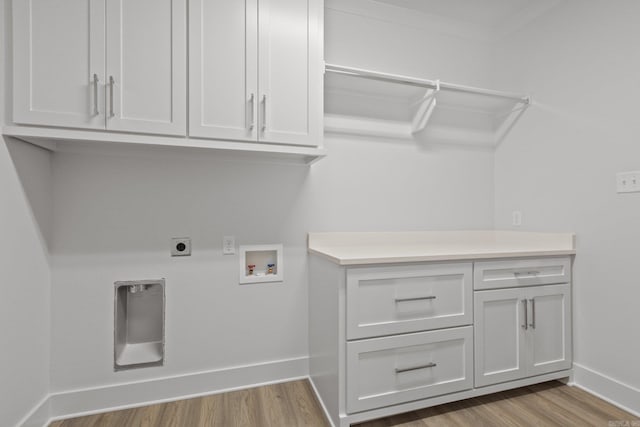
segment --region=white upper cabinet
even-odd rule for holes
[[[56,150],[59,145],[90,141],[193,147],[248,153],[269,153],[289,160],[310,163],[326,155],[322,146],[323,128],[323,0],[12,0],[13,30],[13,123],[2,128],[3,133]]]
[[[316,146],[320,144],[322,133],[322,72],[322,27],[323,5],[321,0],[251,0],[222,2],[218,0],[190,0],[190,136],[258,142]]]
[[[13,2],[14,25],[14,122],[21,124],[28,124],[178,135],[186,135],[186,0],[140,0],[133,2],[118,0],[32,0]]]
[[[318,145],[323,131],[322,125],[323,109],[323,93],[322,32],[321,28],[323,8],[321,2],[314,0],[260,0],[259,5],[259,52],[260,130],[259,139],[266,142],[306,145]]]
[[[189,74],[190,117],[189,122],[189,135],[193,137],[213,138],[237,140],[257,140],[257,114],[257,0],[239,0],[231,1],[209,0],[191,0],[189,7],[189,29],[190,33],[189,48],[190,67]]]
[[[105,103],[104,92],[105,70],[105,0],[30,0],[32,1],[13,1],[14,56],[13,71],[14,84],[13,91],[14,107],[13,114],[15,123],[85,128],[105,129]]]
[[[174,135],[186,135],[186,0],[107,0],[106,7],[107,44],[106,59],[107,129],[111,130]]]

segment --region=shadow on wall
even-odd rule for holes
[[[36,146],[8,137],[4,137],[5,142],[26,199],[33,217],[33,221],[38,231],[43,248],[51,250],[52,244],[52,191],[51,152]]]
[[[309,167],[297,165],[229,160],[210,153],[178,155],[168,152],[146,150],[143,154],[112,155],[77,153],[55,153],[53,159],[54,191],[54,237],[53,254],[60,255],[111,253],[167,252],[170,237],[192,237],[194,249],[221,251],[222,235],[234,235],[240,244],[284,242],[287,237],[282,235],[300,218],[295,217],[297,200],[306,180]],[[306,229],[293,226],[301,232],[290,235],[304,243]]]

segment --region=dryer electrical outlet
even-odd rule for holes
[[[191,256],[191,239],[188,237],[184,237],[182,238],[172,238],[171,241],[171,249],[170,247],[172,257],[181,256]]]

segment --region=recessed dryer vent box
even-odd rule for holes
[[[114,371],[155,366],[162,366],[164,361],[164,328],[165,306],[165,279],[157,280],[121,281],[115,283],[114,338]]]
[[[242,284],[271,282],[282,282],[284,269],[283,262],[283,244],[273,244],[271,245],[258,245],[240,246],[240,267],[239,282]]]

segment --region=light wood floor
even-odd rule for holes
[[[302,380],[221,394],[54,422],[49,427],[247,427],[251,426],[274,427],[329,426],[307,380]],[[357,427],[425,426],[486,427],[537,426],[571,426],[640,427],[640,419],[606,402],[579,389],[553,381],[546,383],[439,406],[360,424]]]

